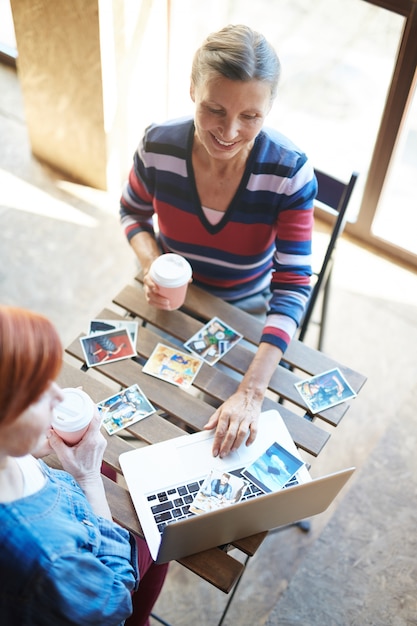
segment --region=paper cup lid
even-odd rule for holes
[[[189,281],[192,275],[192,269],[188,261],[181,256],[173,253],[166,253],[157,258],[152,264],[150,273],[152,278],[161,286],[175,288],[183,285]]]
[[[56,429],[68,432],[76,431],[88,425],[92,418],[94,411],[94,404],[92,400],[83,390],[75,388],[67,388],[63,389],[64,399],[54,410],[54,415],[52,425]]]

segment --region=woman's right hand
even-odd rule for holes
[[[170,310],[169,305],[169,300],[159,294],[158,286],[151,277],[149,272],[152,264],[161,254],[161,252],[154,236],[150,232],[142,231],[133,236],[130,243],[138,259],[143,275],[143,284],[145,296],[148,303],[153,307],[164,310]]]
[[[145,295],[147,301],[150,305],[162,310],[170,310],[170,303],[169,299],[159,294],[158,286],[151,277],[148,269],[145,273],[144,271],[143,283]]]

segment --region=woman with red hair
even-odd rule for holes
[[[0,578],[0,623],[4,626],[21,624],[53,626],[68,625],[115,626],[122,623],[132,612],[132,593],[135,610],[128,622],[137,626],[147,624],[150,612],[162,586],[167,567],[154,565],[144,540],[136,542],[130,533],[113,522],[99,471],[106,443],[100,431],[100,417],[97,411],[80,444],[70,447],[51,429],[53,410],[63,399],[62,391],[55,381],[62,365],[62,346],[57,332],[49,320],[38,314],[19,308],[0,306]],[[52,452],[56,453],[65,471],[51,469],[38,457]],[[142,581],[138,590],[138,563]]]

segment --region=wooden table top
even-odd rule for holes
[[[63,387],[81,386],[98,403],[121,389],[137,383],[156,409],[155,413],[112,436],[105,433],[108,443],[104,458],[106,463],[120,474],[119,455],[138,444],[151,444],[188,433],[201,430],[216,407],[232,394],[251,360],[262,331],[262,324],[252,316],[223,301],[208,294],[194,285],[189,286],[185,304],[180,310],[169,312],[157,310],[147,304],[138,275],[135,284],[126,286],[113,300],[113,304],[96,315],[96,319],[131,320],[139,322],[137,345],[137,357],[111,362],[87,369],[79,337],[68,346],[64,365],[58,381]],[[330,434],[319,425],[324,422],[337,427],[350,405],[344,403],[315,415],[313,422],[293,383],[337,366],[357,394],[367,379],[361,374],[294,339],[285,354],[285,361],[292,369],[279,365],[273,377],[263,404],[263,410],[274,408],[280,412],[297,446],[316,457],[330,439]],[[158,342],[187,351],[180,346],[213,317],[218,317],[244,336],[245,342],[239,342],[221,360],[221,368],[203,363],[190,390],[185,390],[142,372],[142,367]],[[228,592],[241,574],[244,565],[225,550],[215,548],[183,559],[182,564],[223,591]],[[136,534],[142,534],[139,522],[122,479],[116,483],[104,477],[107,496],[115,520]],[[233,543],[234,547],[249,555],[253,555],[268,533],[262,533]],[[280,398],[284,400],[284,404],[276,402]]]

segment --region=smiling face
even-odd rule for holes
[[[190,93],[195,106],[195,142],[197,149],[202,147],[211,159],[226,161],[239,158],[246,159],[271,107],[271,89],[269,84],[258,80],[244,81],[228,79],[220,75],[213,75],[210,79],[198,85],[192,83]]]
[[[45,438],[51,426],[53,415],[53,410],[64,398],[63,392],[55,382],[51,382],[41,396],[16,418],[12,421],[4,423],[0,423],[0,456],[5,455],[19,457],[34,452],[45,440]]]

